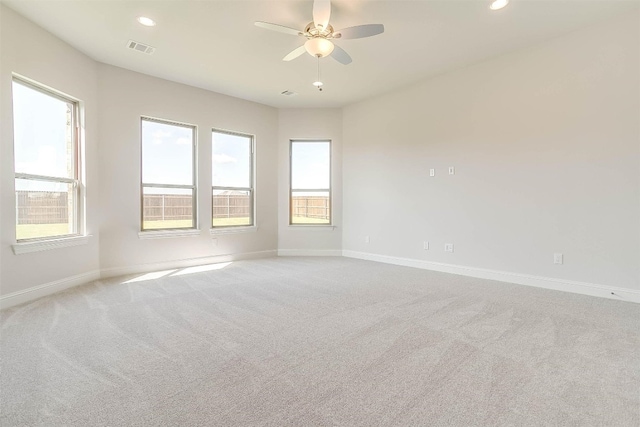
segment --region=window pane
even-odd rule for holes
[[[293,191],[292,194],[291,204],[292,224],[330,224],[330,199],[328,191],[308,192]]]
[[[212,223],[213,227],[227,226],[252,225],[251,216],[252,207],[251,206],[251,191],[221,190],[214,189],[212,193],[213,219]]]
[[[292,170],[291,183],[292,189],[330,189],[330,142],[293,142],[291,148],[291,166]]]
[[[13,80],[13,100],[15,173],[21,173],[66,178],[75,178],[74,165],[74,129],[73,116],[74,104],[64,101]]]
[[[193,154],[194,146],[193,142],[194,132],[192,127],[186,127],[142,119],[142,183],[150,184],[193,185]]]
[[[145,187],[143,190],[143,230],[160,229],[194,228],[193,201],[193,190],[189,189],[160,188],[152,187]]]
[[[47,181],[16,179],[16,239],[21,240],[74,234],[76,192],[72,184]]]
[[[231,135],[214,131],[212,134],[212,185],[216,187],[228,187],[251,188],[251,148],[252,138],[247,136]]]

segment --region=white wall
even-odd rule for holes
[[[101,63],[99,70],[100,125],[101,227],[100,263],[104,273],[111,274],[127,271],[132,267],[150,264],[203,258],[221,255],[273,251],[277,250],[277,110],[271,107],[148,76]],[[198,125],[198,210],[201,233],[195,237],[180,237],[152,240],[139,240],[138,233],[140,226],[140,119],[142,115]],[[256,216],[257,232],[218,235],[216,243],[209,234],[211,218],[211,131],[212,127],[256,135]]]
[[[278,166],[279,170],[278,211],[278,250],[281,255],[313,255],[326,255],[339,254],[342,244],[342,109],[280,109],[278,117]],[[331,162],[332,174],[331,178],[332,192],[332,221],[335,228],[320,226],[289,226],[289,217],[290,160],[289,156],[290,143],[291,139],[331,139]]]
[[[560,37],[537,46],[430,79],[423,83],[344,108],[344,229],[343,248],[347,250],[578,281],[640,290],[640,116],[639,17],[636,13]],[[564,253],[564,265],[553,265],[553,252]],[[454,253],[444,253],[443,245],[454,242]],[[429,240],[432,249],[423,251],[422,241]],[[456,167],[453,177],[446,173],[449,166]],[[436,168],[436,177],[429,177],[429,168]],[[363,241],[366,235],[371,237],[369,245]]]
[[[0,4],[0,114],[1,120],[0,141],[0,271],[1,293],[5,295],[73,276],[97,272],[99,267],[98,206],[97,107],[97,66],[95,62],[44,30]],[[11,246],[15,241],[15,189],[14,185],[12,100],[11,93],[12,71],[83,101],[86,118],[85,127],[86,143],[85,161],[87,173],[86,179],[87,207],[87,232],[93,236],[86,245],[18,255],[14,255]]]

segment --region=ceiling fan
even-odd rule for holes
[[[301,31],[281,25],[260,21],[256,21],[255,26],[296,36],[304,36],[307,40],[305,44],[295,49],[284,57],[283,61],[290,61],[300,56],[306,51],[311,55],[318,58],[330,56],[344,65],[351,63],[352,59],[346,51],[333,43],[334,39],[355,39],[373,36],[384,32],[384,26],[380,24],[369,24],[350,27],[337,31],[329,24],[331,12],[331,0],[314,0],[313,7],[313,20]]]

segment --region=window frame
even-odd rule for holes
[[[250,178],[249,182],[252,187],[237,187],[219,186],[211,185],[211,227],[212,231],[249,229],[254,228],[256,224],[255,181],[255,135],[241,132],[232,131],[212,127],[211,132],[212,136],[211,143],[211,154],[213,157],[213,133],[219,133],[234,136],[250,138],[250,164],[249,166]],[[213,190],[249,191],[250,195],[250,224],[215,226],[213,224]],[[211,170],[213,176],[213,159],[211,159]]]
[[[192,230],[198,230],[198,200],[197,181],[198,177],[197,162],[198,155],[197,150],[198,146],[197,141],[197,125],[170,120],[147,116],[141,116],[140,121],[140,233],[160,234]],[[143,139],[143,127],[142,125],[144,121],[159,123],[174,126],[192,129],[192,185],[168,184],[145,184],[143,180],[143,164],[144,160]],[[144,188],[190,189],[192,192],[192,227],[164,228],[144,228]]]
[[[15,142],[15,129],[13,129],[13,154],[14,188],[17,180],[28,180],[71,185],[73,189],[73,211],[72,232],[63,234],[22,239],[18,239],[17,232],[18,218],[17,211],[18,207],[16,200],[15,241],[17,245],[33,244],[70,239],[85,236],[86,220],[84,215],[86,191],[81,178],[83,174],[83,145],[81,128],[83,127],[81,108],[81,101],[62,92],[20,75],[12,73],[12,128],[15,122],[13,102],[15,95],[13,91],[13,84],[16,83],[68,104],[72,106],[71,122],[72,132],[72,154],[73,178],[65,178],[19,172],[15,170],[16,153]]]
[[[332,140],[328,138],[325,139],[319,138],[306,139],[304,138],[289,139],[289,206],[288,225],[294,227],[333,227],[333,193],[332,191],[333,175],[332,171],[333,167],[333,147]],[[293,189],[293,145],[296,143],[329,143],[329,189]],[[298,222],[293,224],[293,191],[300,192],[300,191],[311,192],[329,192],[329,223]]]

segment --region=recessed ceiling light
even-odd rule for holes
[[[490,8],[492,10],[498,10],[504,8],[509,2],[509,0],[495,0],[491,3]]]
[[[151,27],[156,25],[156,23],[153,19],[146,17],[142,16],[138,16],[140,17],[137,17],[137,21],[141,24],[145,26]]]

